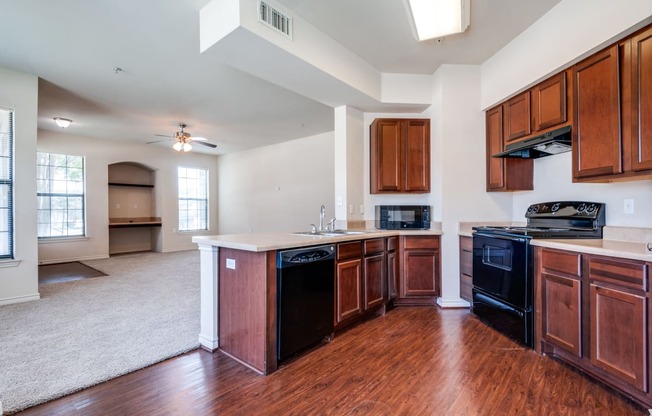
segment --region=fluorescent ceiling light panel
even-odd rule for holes
[[[469,25],[470,9],[470,0],[406,0],[411,14],[415,30],[415,37],[420,41],[444,36],[464,32]]]

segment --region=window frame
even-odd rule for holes
[[[15,229],[14,225],[15,215],[15,192],[14,194],[15,180],[14,176],[15,172],[15,110],[11,108],[0,107],[0,111],[7,112],[9,121],[8,136],[8,155],[6,156],[8,159],[7,167],[8,179],[3,179],[0,174],[0,186],[6,185],[8,187],[6,208],[7,213],[7,253],[0,252],[0,261],[15,260]],[[0,154],[0,158],[6,157]],[[1,210],[6,207],[0,207]]]
[[[39,241],[46,241],[63,239],[64,240],[83,239],[87,237],[86,182],[86,160],[85,156],[40,151],[37,154],[37,173],[36,177],[37,181],[37,202],[39,197],[47,197],[51,198],[58,197],[62,197],[66,198],[66,219],[69,219],[69,213],[68,202],[69,198],[81,198],[81,211],[82,229],[81,234],[69,234],[68,221],[64,221],[66,233],[65,235],[53,235],[41,236],[39,228],[40,222],[40,217],[37,217],[37,237]],[[54,181],[53,177],[41,178],[38,171],[39,166],[46,166],[49,168],[56,167],[56,165],[52,165],[50,157],[53,155],[78,158],[81,158],[81,183],[81,194],[66,192],[39,192],[38,187],[38,180]],[[44,165],[39,163],[39,154],[48,154],[48,164]],[[52,228],[52,206],[46,210],[50,212],[49,223],[50,235]],[[43,210],[37,203],[37,214]],[[66,176],[66,183],[71,182]],[[65,168],[69,168],[67,162]]]
[[[209,176],[210,172],[209,169],[195,167],[177,166],[177,197],[178,207],[177,212],[178,216],[177,227],[177,231],[181,233],[192,232],[199,232],[208,231],[210,222],[209,213],[209,201],[210,197],[209,190]],[[203,216],[205,219],[204,228],[182,228],[182,209],[181,207],[182,201],[199,201],[204,202],[204,211]],[[186,196],[182,198],[181,191],[181,179],[192,180],[192,178],[188,178],[187,174],[187,170],[191,170],[205,173],[205,190],[204,188],[205,198],[191,197]],[[186,176],[182,177],[181,172],[182,168],[186,170]],[[185,226],[187,227],[189,223],[186,216]],[[199,215],[200,221],[202,216]]]

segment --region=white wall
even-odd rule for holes
[[[14,149],[14,256],[19,263],[8,268],[8,262],[0,262],[0,305],[38,299],[38,260],[36,230],[36,173],[35,164],[36,160],[38,85],[37,77],[0,68],[0,106],[15,110],[14,127],[15,138]]]
[[[535,83],[560,68],[564,68],[604,46],[619,34],[632,32],[652,20],[652,0],[630,0],[625,8],[622,3],[608,0],[563,0],[547,14],[481,65],[482,83],[481,108],[486,108]],[[513,221],[522,221],[528,205],[536,202],[572,199],[607,203],[607,225],[622,226],[651,227],[652,221],[651,211],[652,203],[652,181],[625,182],[608,184],[580,184],[572,183],[571,153],[545,157],[534,161],[534,191],[514,193],[513,202]],[[623,214],[623,198],[635,199],[635,214]],[[538,59],[523,59],[534,54]]]
[[[38,134],[38,151],[84,156],[86,165],[86,203],[87,239],[45,241],[39,242],[39,262],[46,263],[108,257],[109,253],[108,165],[120,162],[137,162],[147,166],[155,171],[155,202],[156,216],[160,216],[162,220],[161,236],[157,250],[162,252],[195,249],[196,245],[191,242],[192,235],[215,234],[217,229],[217,181],[216,156],[197,153],[179,153],[167,147],[155,145],[127,144],[123,142],[112,142],[67,134],[40,130]],[[208,169],[210,173],[209,180],[209,230],[205,232],[180,233],[176,231],[178,226],[177,177],[177,166]],[[35,171],[33,162],[31,169]]]
[[[219,189],[218,214],[219,219],[218,230],[220,234],[309,230],[311,223],[318,224],[320,206],[325,204],[327,220],[334,216],[334,144],[333,132],[322,134],[246,151],[218,156],[218,171]]]

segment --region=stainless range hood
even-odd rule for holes
[[[561,153],[566,152],[571,150],[571,126],[567,126],[512,144],[507,145],[504,151],[492,156],[498,158],[538,158]]]

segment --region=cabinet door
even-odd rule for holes
[[[429,120],[405,120],[406,127],[405,134],[405,186],[404,190],[408,192],[430,192],[430,135]]]
[[[486,149],[487,191],[497,190],[501,190],[505,188],[504,175],[504,167],[505,159],[499,158],[493,158],[492,155],[503,151],[503,107],[499,106],[486,111]]]
[[[579,280],[546,273],[542,273],[542,309],[543,331],[542,338],[580,357],[582,356],[581,333],[581,284]]]
[[[401,142],[402,128],[400,120],[386,119],[375,120],[371,127],[371,193],[386,192],[400,192],[403,179],[401,159],[405,156]]]
[[[419,296],[439,296],[439,289],[437,281],[439,256],[438,250],[405,250],[403,258],[403,278],[401,290],[402,297]]]
[[[532,110],[532,126],[535,131],[546,129],[567,122],[567,95],[566,72],[562,72],[556,75],[536,86],[532,90],[531,102]]]
[[[392,300],[397,297],[398,277],[398,260],[397,253],[394,251],[387,253],[387,261],[386,265],[387,269],[387,280],[388,296],[388,300]]]
[[[528,135],[531,133],[530,101],[530,92],[527,91],[507,101],[504,106],[505,126],[505,135],[506,145]]]
[[[647,349],[647,337],[646,300],[644,296],[601,286],[596,284],[590,284],[590,324],[591,328],[590,343],[590,360],[593,365],[600,368],[617,378],[643,391],[648,392]]]
[[[575,112],[573,123],[573,173],[574,179],[590,178],[597,176],[618,174],[622,172],[622,162],[620,132],[619,81],[618,73],[619,61],[617,46],[613,46],[592,56],[573,67],[573,88]]]
[[[373,256],[365,257],[364,262],[364,276],[365,280],[364,289],[364,301],[365,311],[381,304],[384,302],[385,258],[384,252]]]
[[[341,322],[349,318],[359,315],[362,311],[362,295],[361,291],[362,287],[362,261],[360,258],[337,263],[336,282],[336,324]]]
[[[632,68],[633,72],[632,85],[633,123],[632,128],[632,171],[652,170],[652,28],[632,38]]]

